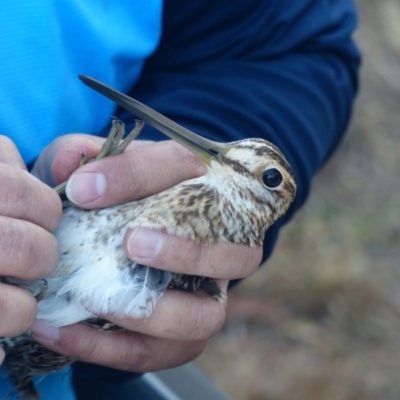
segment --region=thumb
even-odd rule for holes
[[[54,186],[68,179],[71,174],[78,168],[82,152],[85,152],[86,159],[94,158],[100,150],[103,139],[93,136],[82,134],[70,134],[58,138],[45,148],[36,161],[32,170],[32,174],[50,186]]]

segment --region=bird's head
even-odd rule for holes
[[[190,225],[195,233],[194,237],[199,237],[248,245],[262,245],[264,238],[265,232],[276,220],[286,212],[295,197],[296,185],[290,165],[278,148],[266,140],[254,138],[223,144],[209,142],[205,152],[202,144],[199,148],[192,139],[186,147],[205,161],[208,166],[208,171],[204,176],[184,182],[174,189],[173,199],[177,199],[180,206],[171,211],[173,221],[178,221],[181,215],[190,216]],[[186,218],[186,224],[175,224],[187,227],[188,223]]]
[[[248,214],[250,219],[246,222],[258,225],[254,232],[254,242],[259,242],[265,231],[274,221],[284,214],[294,199],[296,191],[296,185],[291,167],[279,149],[271,143],[262,139],[245,139],[240,141],[228,143],[221,143],[209,140],[179,125],[156,111],[134,99],[92,78],[85,76],[80,76],[81,80],[87,85],[109,98],[138,117],[185,147],[205,162],[209,168],[209,173],[207,177],[211,186],[222,194],[227,208],[232,207],[231,215],[239,216],[241,212]],[[224,210],[225,214],[229,216],[230,210]]]
[[[241,202],[251,201],[256,208],[268,215],[266,223],[266,228],[285,213],[294,199],[296,192],[296,184],[292,170],[287,160],[278,148],[274,145],[266,140],[256,138],[252,138],[226,144],[225,145],[228,149],[222,156],[214,160],[210,159],[210,167],[214,170],[218,170],[220,174],[225,175],[223,181],[236,188],[237,196],[242,195]]]

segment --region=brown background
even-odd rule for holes
[[[400,0],[358,0],[360,24],[356,39],[364,55],[361,86],[352,123],[346,138],[335,155],[315,180],[313,193],[305,207],[283,231],[274,255],[267,265],[233,291],[230,296],[227,322],[222,332],[212,340],[206,352],[198,361],[203,370],[235,400],[396,400],[400,399],[400,125]]]

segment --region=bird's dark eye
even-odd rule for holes
[[[281,172],[277,169],[275,168],[271,168],[266,170],[263,174],[262,178],[263,182],[267,188],[275,188],[279,186],[282,183],[283,179]]]

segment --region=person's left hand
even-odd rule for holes
[[[83,323],[60,328],[51,327],[39,321],[33,325],[32,332],[36,341],[57,352],[78,360],[136,372],[145,372],[174,367],[196,358],[203,350],[209,338],[219,331],[225,320],[225,305],[206,295],[198,292],[190,293],[180,291],[168,290],[157,303],[154,315],[144,319],[118,318],[113,315],[103,316],[108,320],[128,330],[117,333],[100,331]],[[72,174],[67,189],[68,197],[81,207],[90,209],[110,206],[145,197],[166,189],[184,180],[200,176],[206,172],[205,164],[181,146],[172,141],[153,143],[136,141],[122,154],[84,165]],[[256,270],[261,260],[262,249],[224,243],[216,244],[200,244],[181,238],[143,229],[135,232],[128,231],[125,236],[124,246],[128,257],[142,264],[179,273],[200,275],[215,278],[225,294],[229,280],[246,277]],[[58,183],[68,178],[78,165],[81,149],[85,149],[88,158],[95,156],[101,147],[102,139],[86,135],[69,135],[58,139],[45,149],[35,165],[33,173],[41,179],[50,184]]]

